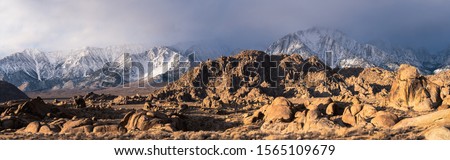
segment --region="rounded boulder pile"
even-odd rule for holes
[[[283,97],[277,97],[272,103],[271,105],[267,106],[267,107],[264,113],[264,121],[269,121],[276,122],[280,121],[283,122],[287,122],[291,121],[294,116],[294,112],[292,110],[292,104],[290,101]]]

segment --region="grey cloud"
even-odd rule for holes
[[[101,46],[130,43],[143,45],[149,47],[156,45],[168,45],[190,41],[216,42],[233,47],[264,49],[271,42],[288,33],[315,26],[320,26],[340,29],[359,40],[368,41],[374,39],[386,39],[404,45],[419,47],[425,47],[431,50],[439,50],[447,46],[450,42],[450,1],[440,0],[423,1],[419,0],[381,0],[377,1],[361,0],[325,0],[321,1],[305,0],[281,0],[277,1],[263,0],[194,0],[190,1],[176,0],[152,0],[148,1],[140,0],[122,1],[114,0],[76,1],[60,1],[54,0],[32,1],[11,1],[0,1],[0,48],[7,48],[17,50],[28,48],[39,48],[45,50],[55,50],[77,48],[88,46]]]

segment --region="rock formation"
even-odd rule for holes
[[[12,100],[28,99],[28,96],[17,88],[17,87],[9,83],[4,81],[0,81],[0,103]]]
[[[337,95],[342,87],[336,82],[336,78],[332,76],[332,70],[328,67],[315,56],[305,60],[300,56],[296,54],[290,55],[269,55],[260,51],[248,50],[231,57],[222,57],[215,60],[210,60],[202,63],[181,77],[178,81],[169,84],[162,89],[158,90],[153,94],[156,99],[174,101],[203,101],[203,106],[216,108],[223,104],[236,104],[240,105],[255,104],[267,104],[272,99],[279,96],[288,97],[308,97],[312,95],[328,96]],[[313,88],[309,91],[307,88]]]
[[[421,76],[415,67],[402,64],[396,73],[379,68],[330,68],[314,56],[305,59],[298,54],[286,55],[270,55],[260,51],[248,50],[233,56],[220,58],[203,62],[172,83],[153,92],[149,91],[148,96],[136,95],[125,95],[119,96],[90,93],[67,100],[55,99],[52,103],[39,98],[26,101],[10,101],[0,104],[0,139],[11,139],[10,134],[25,139],[151,139],[448,139],[450,95],[450,85],[445,78],[446,74],[441,73],[436,75]]]
[[[175,131],[184,129],[184,126],[180,120],[177,116],[173,116],[169,117],[163,113],[156,111],[157,112],[145,111],[137,111],[135,112],[131,112],[125,115],[125,117],[121,120],[120,125],[121,127],[126,128],[128,132],[139,131],[147,131],[151,129],[163,129],[169,131]]]
[[[389,100],[390,100],[390,106],[403,109],[407,109],[411,108],[417,111],[429,111],[439,106],[442,101],[440,95],[440,90],[439,86],[438,86],[419,74],[418,69],[410,65],[402,64],[399,69],[395,80],[391,88]]]

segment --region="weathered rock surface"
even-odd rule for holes
[[[180,130],[184,129],[184,126],[181,121],[178,117],[169,117],[166,115],[160,112],[156,111],[157,112],[143,111],[138,111],[134,112],[131,112],[125,115],[125,117],[121,120],[120,125],[121,127],[126,128],[128,132],[137,131],[146,131],[150,129],[164,129],[169,131],[173,131]]]
[[[424,130],[423,136],[424,136],[426,140],[450,140],[450,130],[448,128],[444,127],[436,127],[434,128],[429,129],[425,131]]]
[[[31,133],[38,133],[41,127],[40,123],[36,121],[34,122],[32,122],[28,124],[24,131],[24,132]]]
[[[439,86],[428,80],[424,77],[419,74],[418,69],[410,65],[402,64],[398,70],[398,74],[395,80],[392,85],[389,98],[390,102],[390,106],[398,108],[406,109],[411,108],[417,111],[429,111],[439,106],[442,101],[440,95],[440,90]]]
[[[259,120],[261,120],[262,121],[264,117],[264,115],[261,111],[257,110],[259,111],[256,111],[250,116],[244,118],[243,122],[245,125],[249,125],[255,123]]]
[[[46,134],[50,134],[57,133],[57,131],[54,131],[57,129],[53,128],[49,127],[51,126],[46,125],[42,125],[39,130],[39,133]]]
[[[398,119],[398,118],[395,114],[383,111],[379,111],[381,112],[377,112],[375,116],[371,121],[371,123],[375,125],[376,127],[383,128],[388,128],[393,126],[397,123]]]
[[[264,121],[269,121],[276,122],[280,121],[285,122],[290,122],[292,119],[294,115],[293,112],[292,104],[290,101],[283,97],[277,97],[272,103],[270,106],[268,106],[264,112]]]
[[[127,104],[128,100],[127,101],[127,97],[123,96],[119,96],[117,97],[114,99],[113,99],[112,103],[119,105],[122,105]]]
[[[143,110],[147,111],[151,111],[156,108],[149,102],[145,102],[143,108]]]
[[[327,106],[326,110],[326,114],[330,116],[333,116],[335,114],[336,110],[337,107],[335,103],[331,103]]]
[[[49,115],[54,114],[58,112],[58,109],[55,108],[51,105],[47,104],[39,97],[26,102],[18,106],[17,110],[13,111],[15,115],[26,114],[32,115],[41,118],[43,118]]]
[[[373,106],[365,104],[366,105],[361,104],[357,101],[355,101],[352,106],[345,108],[342,117],[342,121],[347,124],[352,126],[356,126],[358,124],[362,123],[366,123],[368,119],[373,118],[377,112],[377,111]]]
[[[425,115],[412,118],[407,118],[402,120],[395,125],[394,124],[393,129],[398,129],[408,127],[416,127],[425,128],[433,126],[446,126],[450,125],[450,109],[446,109],[446,110],[437,111]]]
[[[215,100],[220,102],[218,103],[246,105],[250,104],[261,105],[267,104],[274,97],[309,97],[310,94],[319,94],[325,96],[331,96],[331,94],[339,94],[338,90],[343,87],[336,85],[327,85],[335,83],[331,81],[331,68],[328,67],[316,57],[311,57],[305,60],[297,54],[289,55],[270,55],[260,51],[250,50],[246,50],[234,56],[217,58],[217,60],[212,60],[206,61],[185,74],[178,81],[169,84],[165,87],[154,92],[155,99],[163,100],[176,101],[189,99],[190,96],[192,100],[203,100],[203,106],[210,107],[220,106],[215,104]],[[309,86],[314,87],[316,91],[307,91]],[[279,66],[279,70],[272,69]]]
[[[70,120],[65,123],[64,124],[60,132],[63,133],[77,133],[81,132],[84,133],[88,133],[92,132],[93,126],[93,122],[91,119],[85,118],[81,118],[83,119],[71,120]]]
[[[93,133],[125,133],[126,131],[127,130],[118,125],[101,125],[99,126],[95,126],[93,129]]]

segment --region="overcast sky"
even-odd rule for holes
[[[0,5],[0,58],[10,53],[28,48],[36,48],[48,51],[80,48],[86,46],[95,46],[102,47],[110,45],[127,44],[141,44],[147,47],[158,45],[170,45],[186,42],[213,42],[237,48],[243,48],[264,49],[272,42],[286,34],[316,26],[340,29],[357,40],[366,41],[374,39],[383,39],[417,48],[424,47],[436,51],[447,47],[450,43],[450,0],[321,0],[261,0],[132,0],[73,0],[69,1],[49,0],[1,0]]]

